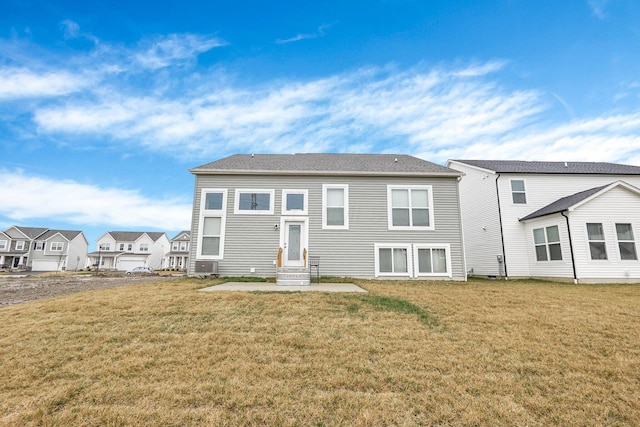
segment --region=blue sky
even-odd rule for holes
[[[109,230],[165,231],[171,236],[190,225],[194,178],[187,169],[236,153],[352,152],[407,153],[441,164],[452,158],[581,161],[608,161],[640,165],[640,3],[634,0],[462,0],[274,1],[64,1],[0,0],[0,229],[15,225],[84,230],[93,250],[97,237]]]

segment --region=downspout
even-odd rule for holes
[[[498,185],[498,181],[501,175],[498,172],[495,181],[496,193],[498,205],[498,209],[500,228],[500,233],[502,249],[502,253],[503,261],[505,276],[505,280],[508,280],[508,273],[506,260],[506,256],[504,240],[503,224],[502,219],[501,210],[500,197]]]
[[[569,242],[571,257],[572,266],[574,279],[574,284],[578,283],[577,273],[576,269],[574,251],[572,241],[571,231],[569,221],[569,219],[567,215],[565,215],[565,211],[562,211],[561,214],[565,219],[566,221],[569,240]]]

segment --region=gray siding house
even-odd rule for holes
[[[277,277],[278,284],[308,284],[310,268],[318,265],[321,275],[378,278],[431,278],[457,280],[466,280],[458,189],[460,172],[407,155],[385,154],[309,154],[267,155],[234,155],[189,170],[196,176],[188,274],[194,275],[206,274],[213,267],[222,276],[244,276]]]

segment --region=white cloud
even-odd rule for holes
[[[141,47],[142,51],[132,53],[132,55],[136,62],[140,64],[145,68],[153,70],[184,62],[194,60],[200,54],[208,51],[214,48],[226,45],[226,41],[213,37],[208,37],[190,34],[171,34],[171,35],[142,43]]]
[[[594,16],[600,19],[607,19],[607,14],[605,9],[610,0],[588,0],[588,3]]]
[[[205,87],[190,88],[189,95],[180,98],[150,97],[142,98],[104,91],[99,100],[42,107],[35,112],[35,119],[41,131],[77,134],[106,134],[117,140],[136,141],[154,149],[198,155],[220,151],[221,146],[229,150],[286,152],[304,147],[337,151],[350,151],[345,141],[358,140],[359,147],[373,147],[385,140],[407,141],[413,151],[425,144],[443,146],[456,143],[461,144],[502,133],[527,123],[544,108],[537,91],[507,92],[486,79],[487,75],[500,71],[505,63],[497,61],[449,70],[443,68],[425,71],[418,67],[403,72],[393,68],[366,68],[316,81],[269,84],[251,91],[226,86],[222,90]]]
[[[288,43],[295,42],[307,39],[312,39],[320,37],[324,37],[326,34],[325,30],[332,26],[328,24],[324,24],[317,28],[319,29],[314,33],[302,33],[290,38],[284,39],[277,39],[275,43],[278,44],[284,44]]]
[[[80,91],[88,86],[91,81],[84,76],[65,71],[55,71],[40,73],[24,68],[0,68],[0,99],[7,99],[61,96]]]
[[[170,230],[190,229],[191,201],[176,199],[160,199],[143,196],[137,191],[112,188],[103,188],[93,185],[84,184],[69,180],[55,180],[50,178],[27,175],[20,171],[0,171],[0,181],[4,183],[0,188],[0,199],[4,201],[0,206],[0,214],[17,221],[22,221],[41,218],[62,220],[68,223],[82,225],[98,225],[124,227],[151,227]]]

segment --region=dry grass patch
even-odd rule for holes
[[[84,293],[0,309],[0,362],[5,373],[0,388],[0,425],[248,425],[639,425],[640,420],[640,286],[581,286],[526,282],[509,283],[476,281],[465,284],[355,281],[370,294],[266,293],[202,293],[195,290],[212,282],[183,279]]]

